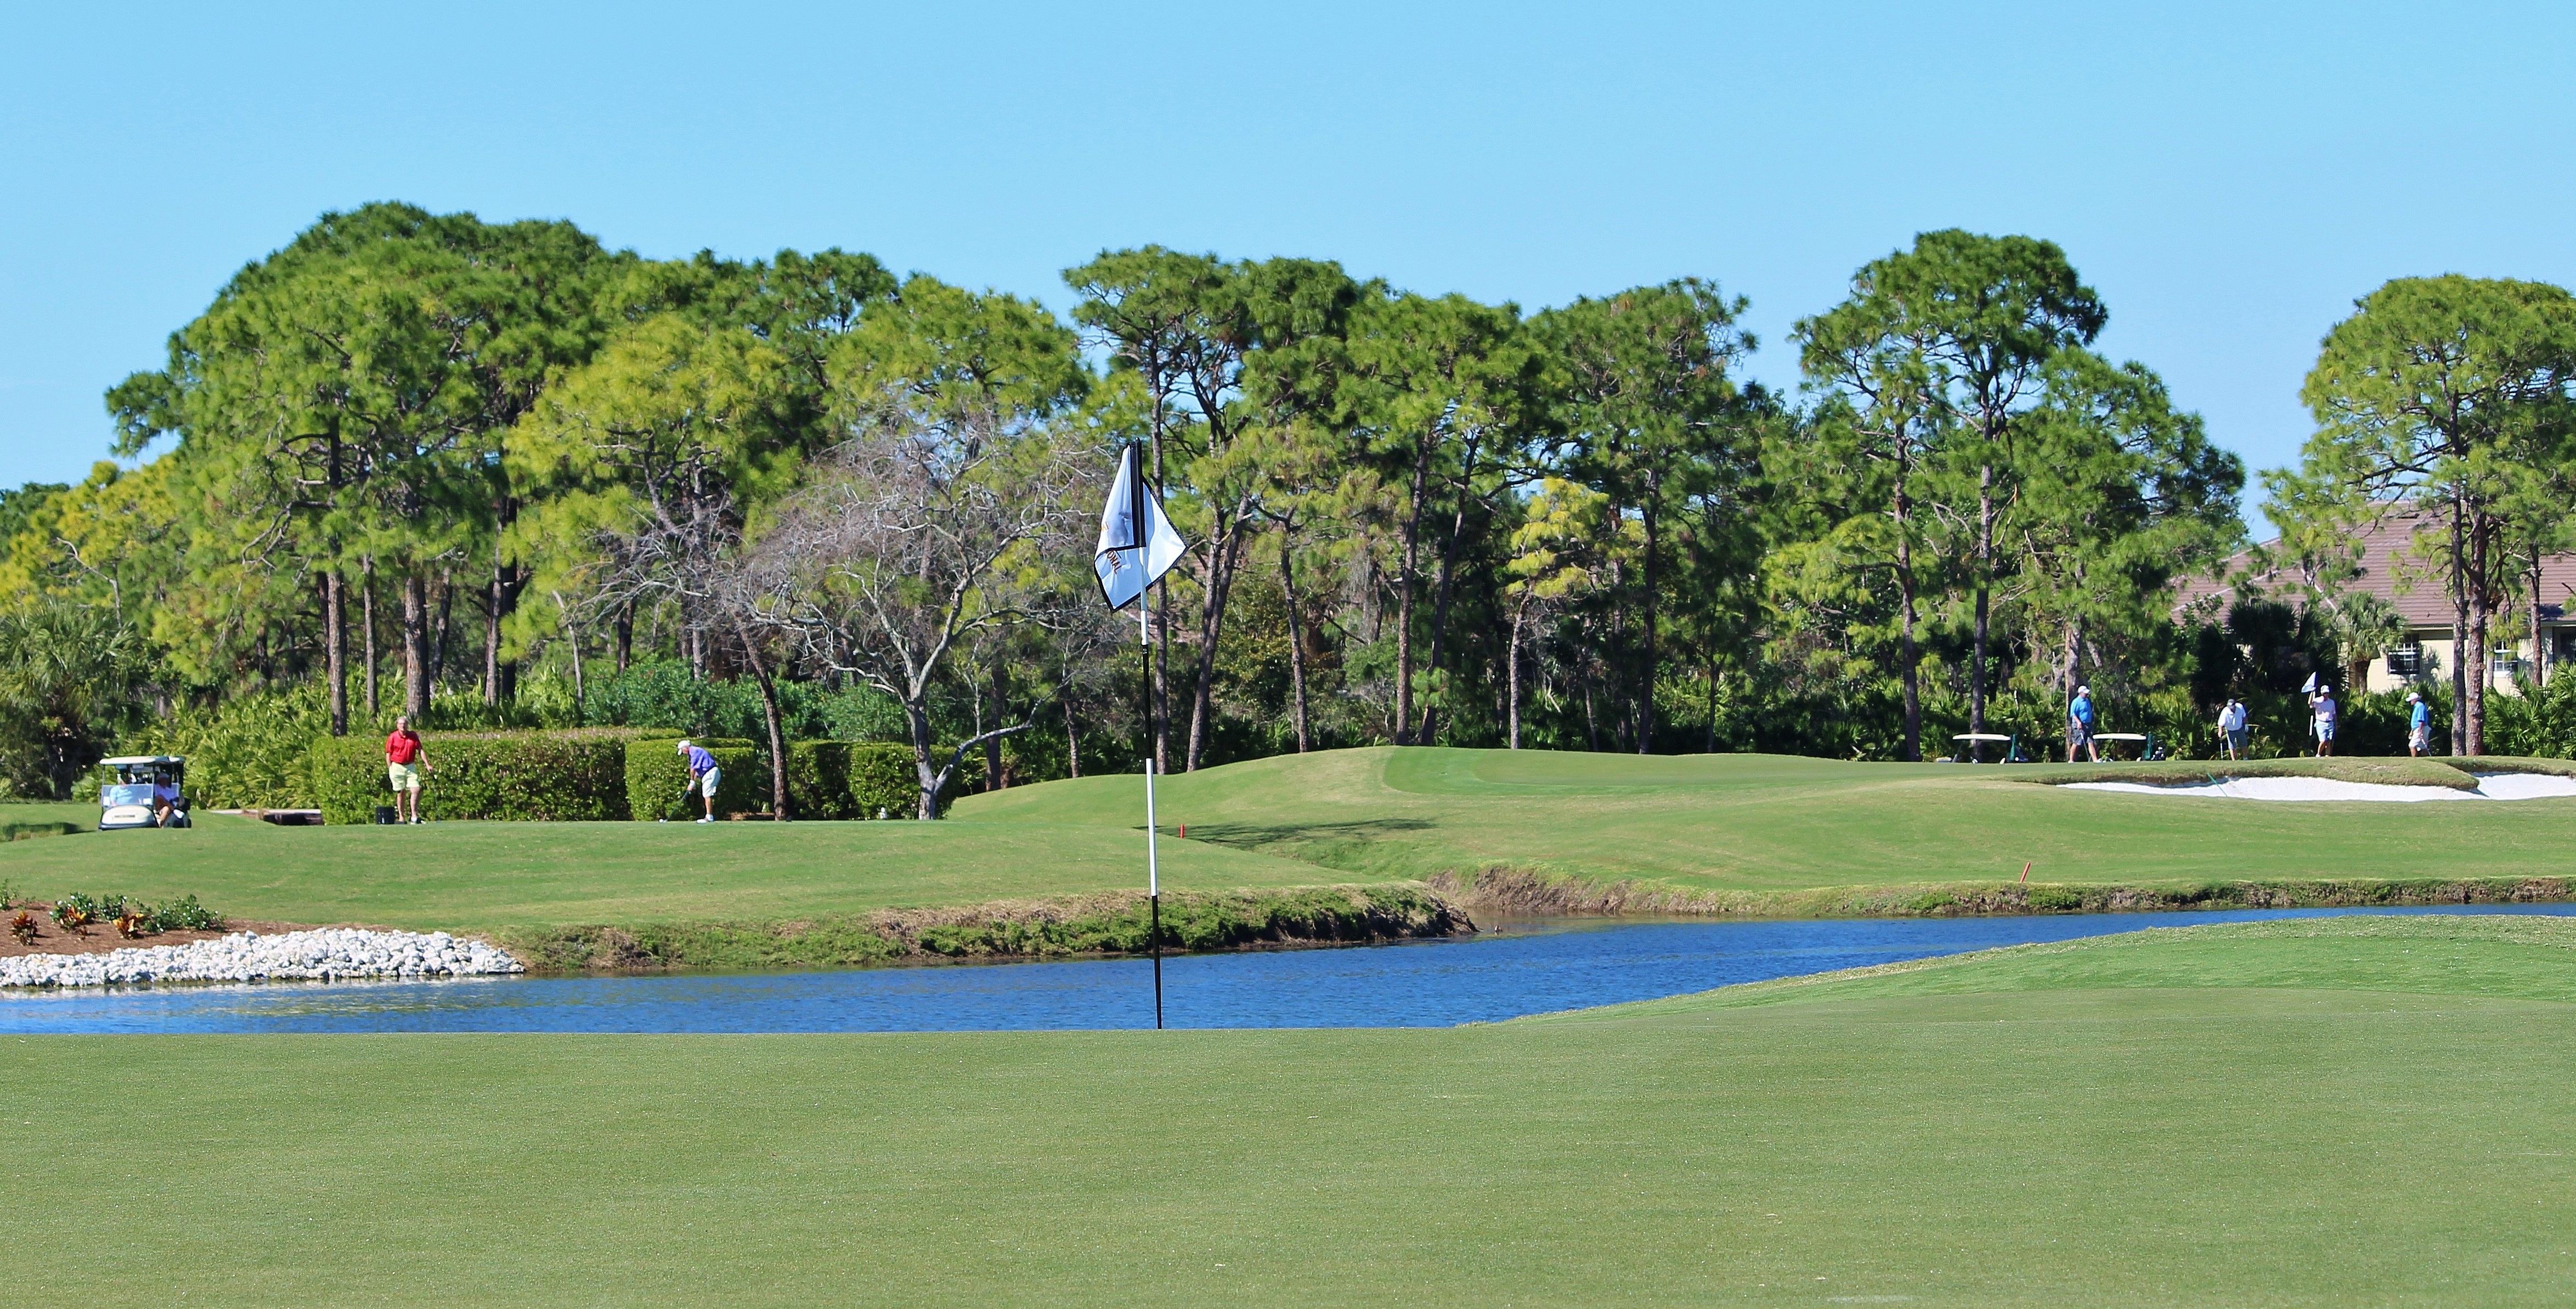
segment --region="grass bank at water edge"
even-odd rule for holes
[[[897,909],[769,922],[681,922],[499,930],[491,937],[538,972],[837,967],[972,958],[1037,958],[1146,952],[1152,908],[1142,892],[1115,892],[942,909]],[[1202,951],[1310,944],[1342,944],[1449,936],[1474,930],[1466,913],[1419,883],[1164,893],[1160,907],[1161,943],[1166,951]]]
[[[1436,873],[1425,883],[1467,912],[1520,916],[1653,915],[1789,918],[1895,917],[2536,903],[2576,901],[2576,879],[2553,877],[2330,879],[2281,878],[2136,884],[1976,882],[1766,891],[1694,889],[1654,880],[1605,880],[1496,866],[1468,876]]]

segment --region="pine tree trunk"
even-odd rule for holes
[[[1462,543],[1480,440],[1472,439],[1465,444],[1452,527],[1445,545],[1435,587],[1434,619],[1426,667],[1436,675],[1443,663],[1447,625],[1451,608],[1457,557]],[[1424,708],[1414,739],[1419,743],[1428,744],[1434,740],[1438,705],[1431,705]]]
[[[441,576],[436,587],[437,598],[429,651],[429,686],[433,689],[444,682],[450,645],[451,623],[455,590],[451,579]]]
[[[1307,753],[1310,748],[1310,725],[1302,632],[1291,558],[1291,524],[1284,521],[1281,525],[1279,562],[1288,632],[1295,737],[1298,753]]]
[[[1922,761],[1920,678],[1920,654],[1917,631],[1918,615],[1917,583],[1912,566],[1910,503],[1907,481],[1908,466],[1901,453],[1898,460],[1892,504],[1897,534],[1897,580],[1900,594],[1901,662],[1903,705],[1903,733],[1899,758],[1909,762]]]
[[[501,700],[501,661],[500,656],[501,630],[502,582],[497,569],[486,585],[486,617],[483,648],[482,697],[486,706],[497,706]]]
[[[1507,704],[1508,748],[1515,751],[1521,749],[1521,671],[1520,656],[1525,625],[1527,606],[1525,602],[1515,608],[1507,648]]]
[[[985,786],[986,791],[996,791],[1004,788],[1003,767],[1001,755],[1001,738],[993,737],[985,742],[986,777]],[[1002,721],[1007,711],[1007,694],[1006,673],[997,659],[992,679],[996,722]],[[978,729],[979,735],[983,727],[979,720]]]
[[[2530,602],[2529,606],[2530,654],[2527,666],[2531,682],[2535,689],[2544,685],[2547,677],[2547,650],[2542,638],[2542,600],[2541,596],[2542,576],[2542,554],[2536,543],[2532,550],[2529,578]]]
[[[1070,696],[1059,696],[1067,733],[1068,755],[1068,773],[1070,778],[1077,779],[1081,776],[1078,737],[1072,703]]]
[[[765,730],[769,747],[772,788],[772,821],[785,821],[790,817],[786,776],[786,755],[775,683],[766,662],[760,657],[754,636],[746,624],[737,618],[736,634],[744,653],[746,664],[753,674],[761,699]]]
[[[344,736],[348,734],[347,653],[344,582],[338,570],[334,569],[323,574],[326,682],[330,736]]]
[[[1655,688],[1658,671],[1658,582],[1659,516],[1656,509],[1660,490],[1651,490],[1640,512],[1645,540],[1641,582],[1643,595],[1641,627],[1643,645],[1636,748],[1638,754],[1651,754],[1656,726]]]
[[[2467,717],[2467,753],[2472,756],[2485,754],[2485,707],[2489,680],[2488,638],[2492,615],[2489,590],[2491,523],[2482,508],[2474,512],[2470,524],[2471,563],[2468,574],[2469,611],[2467,625],[2470,648],[2467,662],[2472,670]]]
[[[1993,534],[1995,514],[1993,499],[1993,467],[1981,466],[1979,493],[1979,528],[1977,548],[1978,576],[1974,594],[1974,627],[1971,678],[1970,734],[1984,734],[1990,621],[1990,588],[1994,561]],[[1970,740],[1970,762],[1982,762],[1982,741]]]
[[[415,731],[425,726],[431,698],[429,680],[431,669],[429,609],[426,580],[413,573],[402,580],[402,625],[405,686],[403,711],[410,716]]]
[[[1707,666],[1707,699],[1704,753],[1715,754],[1717,741],[1716,727],[1717,715],[1718,669],[1713,657]]]
[[[1201,619],[1200,644],[1193,680],[1191,716],[1185,770],[1194,771],[1203,763],[1212,732],[1214,667],[1224,614],[1244,550],[1243,527],[1251,518],[1250,506],[1240,506],[1237,515],[1220,527],[1209,553],[1209,581]]]
[[[373,569],[371,560],[361,560],[360,602],[361,622],[363,629],[363,654],[365,662],[364,691],[367,714],[371,725],[380,719],[378,633],[373,597]]]
[[[2470,753],[2468,728],[2470,688],[2473,684],[2466,660],[2469,630],[2467,560],[2465,534],[2465,505],[2456,493],[2452,496],[2451,549],[2450,577],[2453,607],[2452,673],[2453,677],[2452,754],[2464,757]]]
[[[1396,745],[1410,744],[1413,719],[1413,627],[1415,582],[1418,559],[1419,529],[1430,460],[1430,448],[1427,442],[1419,448],[1410,488],[1408,510],[1401,532],[1402,551],[1398,582],[1396,711],[1393,737]]]

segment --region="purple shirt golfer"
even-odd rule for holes
[[[704,797],[705,813],[697,822],[704,823],[713,822],[713,809],[720,782],[720,770],[715,759],[709,752],[684,739],[678,743],[678,751],[685,760],[691,776],[690,784],[683,791],[684,800],[689,790],[697,790]]]

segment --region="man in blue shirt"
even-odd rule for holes
[[[2088,686],[2079,686],[2068,709],[2067,740],[2067,760],[2074,763],[2077,750],[2081,748],[2086,751],[2092,762],[2099,762],[2098,747],[2094,744],[2095,714]]]
[[[2411,757],[2420,757],[2429,753],[2431,718],[2429,708],[2418,692],[2410,691],[2405,699],[2410,706],[2408,745]]]
[[[693,789],[699,791],[704,798],[705,815],[696,821],[700,823],[714,822],[714,805],[720,782],[720,770],[712,755],[689,740],[684,739],[678,742],[678,752],[684,759],[691,775],[689,783],[683,789],[684,800]]]

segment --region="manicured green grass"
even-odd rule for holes
[[[2518,997],[2565,992],[2566,944],[2485,940],[2409,925],[2304,938],[2218,929],[1946,965],[1949,993],[1805,990],[1797,1003],[1605,1011],[1585,1019],[1432,1030],[709,1037],[40,1037],[0,1042],[0,1168],[15,1249],[12,1295],[30,1304],[1616,1304],[2511,1304],[2563,1302],[2576,1281],[2576,1004]]]
[[[956,905],[1142,887],[1142,834],[1109,827],[957,822],[577,824],[436,823],[419,827],[284,827],[207,814],[191,830],[94,833],[0,846],[0,876],[29,897],[114,890],[154,898],[193,893],[228,917],[464,931],[602,923],[775,920],[894,907]],[[1346,880],[1306,864],[1207,843],[1165,840],[1161,860],[1166,885],[1181,889],[1296,886]]]
[[[2190,988],[2366,991],[2576,1003],[2576,916],[2427,914],[2311,918],[2159,928],[2117,935],[2019,946],[1722,988],[1707,992],[1519,1020],[1524,1022],[1615,1021],[1651,1015],[1692,1014],[1753,1007],[1917,996]]]
[[[0,803],[0,842],[36,836],[63,834],[67,831],[94,831],[101,811],[98,805],[84,802],[10,801]]]
[[[1376,748],[1273,758],[1165,780],[1160,814],[1201,837],[1366,876],[1420,878],[1498,866],[1597,879],[1646,878],[1694,889],[1765,891],[2013,880],[2031,860],[2033,882],[2157,885],[2243,879],[2560,876],[2576,799],[2433,805],[2273,803],[2072,791],[2025,781],[2063,770],[1857,763],[1760,755],[1641,757],[1599,754]],[[961,799],[956,812],[978,820],[1125,823],[1138,804],[1139,778],[1103,776]],[[2369,761],[2374,770],[2419,770],[2426,780],[2456,780],[2458,773],[2432,761]],[[2364,760],[2297,765],[2298,771],[2350,771]]]

